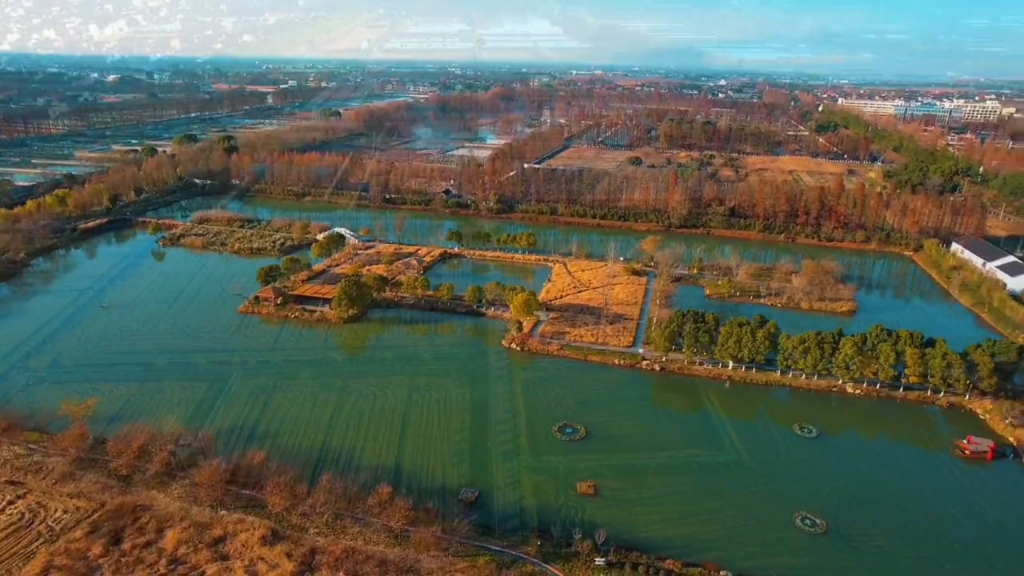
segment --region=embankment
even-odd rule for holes
[[[602,350],[565,343],[544,342],[522,335],[507,337],[502,344],[515,350],[620,367],[664,372],[752,385],[793,388],[802,390],[913,402],[947,408],[971,411],[979,416],[996,432],[1018,448],[1018,452],[1024,449],[1024,429],[1011,424],[1005,415],[1007,402],[984,397],[965,398],[960,396],[932,394],[917,389],[900,391],[899,384],[873,384],[866,386],[850,382],[842,383],[831,377],[817,378],[781,375],[772,370],[742,370],[738,367],[730,370],[717,363],[710,365],[672,359],[653,361],[638,353],[612,350]],[[1009,402],[1023,410],[1023,402]]]

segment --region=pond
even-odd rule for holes
[[[952,347],[959,349],[989,337],[999,337],[994,330],[958,303],[909,258],[895,254],[835,249],[789,243],[747,241],[709,236],[663,233],[661,247],[677,250],[686,260],[699,255],[706,260],[737,254],[747,261],[770,263],[786,259],[798,262],[804,258],[836,260],[845,269],[847,282],[857,285],[858,313],[851,317],[783,310],[754,305],[740,305],[715,301],[704,302],[702,293],[684,286],[678,293],[675,305],[684,307],[696,306],[728,315],[762,313],[778,320],[782,329],[790,331],[846,329],[861,330],[876,324],[919,331],[928,336],[946,338]],[[187,217],[194,210],[220,208],[265,218],[300,218],[324,222],[358,231],[365,228],[375,236],[386,240],[438,246],[452,246],[443,240],[448,230],[458,228],[465,233],[480,228],[495,232],[531,230],[538,236],[536,253],[587,254],[597,257],[633,258],[638,255],[638,244],[649,234],[622,230],[500,221],[485,221],[419,212],[407,212],[341,207],[337,205],[252,199],[202,198],[161,211],[163,217]]]
[[[342,327],[301,326],[240,315],[234,309],[256,288],[255,269],[269,261],[177,250],[155,251],[153,238],[125,230],[41,260],[14,282],[0,285],[0,405],[46,415],[66,399],[100,398],[92,424],[101,433],[138,420],[210,431],[223,455],[258,448],[300,470],[310,480],[327,471],[348,474],[368,484],[386,480],[413,496],[452,509],[462,486],[479,488],[478,521],[484,530],[513,535],[532,531],[608,530],[608,544],[639,546],[654,553],[715,562],[736,571],[797,576],[827,574],[1010,574],[1018,572],[1017,535],[1024,533],[1024,506],[1019,497],[1021,470],[1016,462],[977,463],[957,459],[950,454],[950,439],[967,434],[992,435],[982,422],[967,414],[902,403],[733,385],[510,352],[499,345],[505,326],[490,320],[407,311],[373,312],[364,322]],[[810,536],[793,527],[793,514],[803,509],[829,522],[827,536]],[[562,421],[580,422],[588,432],[581,442],[563,442],[552,436],[552,426]],[[810,441],[791,432],[794,422],[813,423],[823,435]],[[576,481],[596,481],[597,497],[583,498],[574,493]]]
[[[491,282],[499,282],[506,285],[518,285],[539,294],[550,273],[550,267],[543,266],[459,258],[453,258],[440,263],[431,268],[426,275],[432,286],[447,282],[454,284],[456,294],[464,294],[469,287],[474,285],[483,286]]]

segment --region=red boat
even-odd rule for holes
[[[973,459],[982,459],[992,461],[1004,457],[1003,452],[993,440],[969,435],[963,439],[954,441],[954,452],[958,457]]]

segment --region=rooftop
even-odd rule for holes
[[[969,252],[986,262],[993,262],[1010,256],[1009,253],[984,240],[974,237],[961,237],[954,242]]]
[[[1011,278],[1016,278],[1024,275],[1024,263],[1018,260],[1014,260],[999,266],[996,268]]]

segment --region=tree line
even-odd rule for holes
[[[738,363],[742,368],[773,367],[779,375],[800,372],[803,378],[830,375],[845,381],[875,382],[877,386],[897,381],[902,385],[926,386],[929,390],[969,392],[976,388],[989,394],[1011,391],[1014,376],[1021,368],[1024,357],[1024,347],[1011,341],[987,339],[960,352],[952,350],[944,339],[929,338],[917,331],[893,330],[877,324],[864,333],[847,334],[841,329],[793,334],[782,333],[776,323],[761,315],[750,317],[733,317],[724,321],[716,314],[693,309],[674,311],[668,319],[650,326],[647,339],[650,347],[663,354],[679,349],[687,361],[707,362],[711,358],[727,363],[731,371]]]
[[[531,231],[513,232],[507,232],[495,234],[485,230],[474,230],[468,233],[464,233],[459,229],[450,229],[445,236],[445,241],[454,243],[459,246],[484,247],[492,245],[499,248],[507,247],[528,250],[536,248],[538,240],[536,234]]]

